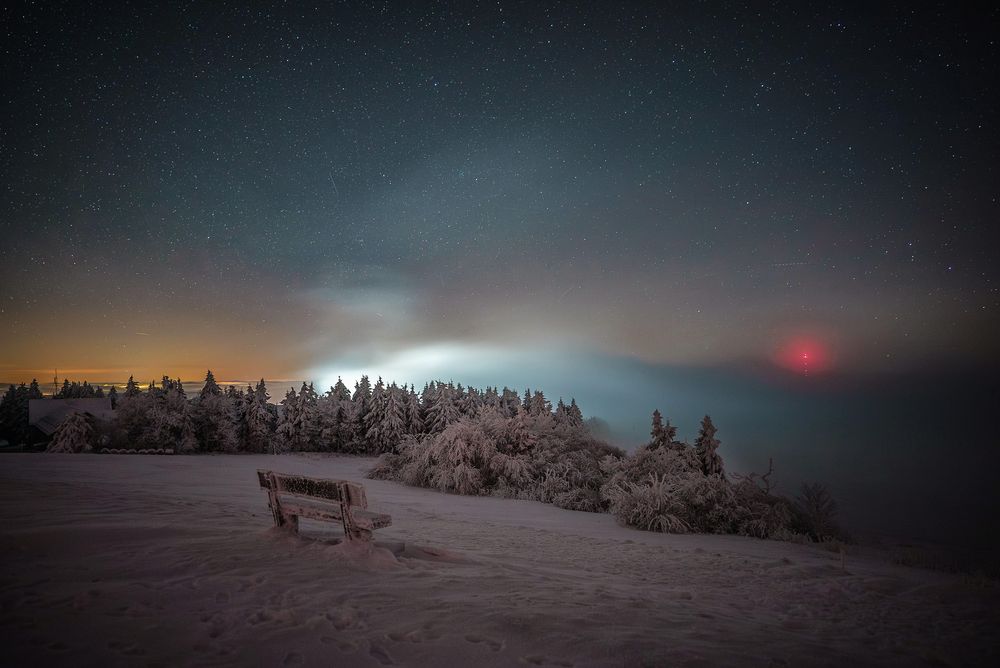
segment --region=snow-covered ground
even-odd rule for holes
[[[821,548],[727,536],[682,536],[645,533],[618,526],[611,516],[567,511],[534,502],[454,496],[362,478],[372,459],[313,456],[116,456],[0,455],[0,620],[4,665],[406,665],[417,666],[897,665],[988,664],[996,660],[1000,602],[995,582],[893,565],[878,556],[841,555]],[[391,513],[394,526],[377,531],[376,547],[368,555],[332,542],[343,533],[336,526],[302,521],[302,539],[275,530],[254,472],[257,468],[363,481],[373,510]]]

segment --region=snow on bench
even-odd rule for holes
[[[270,508],[276,525],[298,533],[298,517],[329,521],[341,521],[348,540],[371,540],[373,530],[391,525],[391,516],[368,511],[365,491],[362,485],[350,481],[321,479],[257,469],[260,487],[267,490]]]

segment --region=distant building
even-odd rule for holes
[[[31,432],[31,442],[37,442],[50,440],[52,435],[67,417],[76,412],[82,412],[89,415],[98,420],[107,421],[114,418],[116,412],[112,409],[110,397],[98,398],[52,399],[29,399],[29,428]]]

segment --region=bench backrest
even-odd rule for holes
[[[275,493],[285,493],[304,497],[321,499],[343,503],[352,506],[363,508],[367,508],[367,502],[364,487],[359,484],[350,481],[314,478],[305,476],[284,474],[265,470],[257,470],[258,476],[261,487],[270,490]]]

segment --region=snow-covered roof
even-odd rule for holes
[[[110,398],[49,399],[33,399],[29,401],[29,426],[34,426],[47,436],[51,435],[68,416],[76,412],[83,412],[103,420],[108,420],[113,418],[115,414],[111,406]]]

